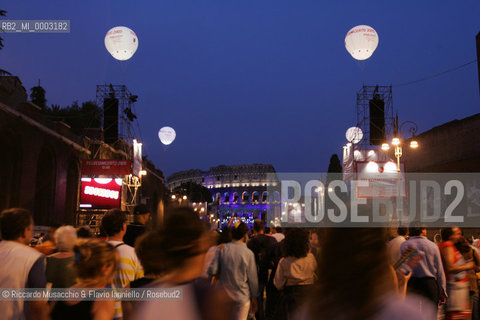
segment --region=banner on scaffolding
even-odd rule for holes
[[[400,173],[397,169],[397,164],[392,161],[360,161],[355,162],[356,180],[356,192],[357,198],[387,198],[406,197],[404,170],[404,164],[400,163]]]
[[[139,143],[135,138],[133,141],[133,163],[132,174],[135,176],[140,177],[140,172],[142,169],[142,143]]]
[[[132,168],[132,164],[130,160],[82,160],[82,176],[101,175],[127,175],[131,174]]]

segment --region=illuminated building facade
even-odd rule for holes
[[[209,189],[212,194],[212,201],[211,210],[215,213],[215,217],[221,225],[227,223],[230,217],[236,216],[251,225],[254,219],[261,219],[266,222],[273,217],[278,215],[280,210],[280,195],[279,191],[273,191],[278,185],[274,167],[267,164],[250,164],[252,165],[219,166],[210,168],[210,171],[191,170],[175,173],[168,177],[168,187],[170,191],[178,187],[183,183],[192,182],[199,184]]]

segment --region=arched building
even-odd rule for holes
[[[178,187],[183,183],[192,182],[202,185],[210,190],[212,195],[211,206],[221,224],[227,223],[230,217],[237,216],[241,218],[250,225],[252,224],[254,219],[261,219],[267,222],[273,217],[279,215],[280,209],[280,193],[278,189],[278,180],[276,176],[274,166],[267,164],[250,164],[252,165],[219,166],[210,168],[209,172],[197,169],[179,172],[173,174],[168,177],[168,187],[170,191]]]
[[[64,223],[71,224],[75,223],[75,213],[77,205],[80,171],[80,160],[88,157],[91,153],[86,144],[88,139],[72,134],[68,125],[60,121],[55,122],[49,121],[41,114],[41,108],[32,103],[27,101],[27,92],[17,77],[3,75],[0,79],[0,145],[2,156],[0,162],[0,210],[13,207],[22,207],[32,211],[36,225],[45,225],[55,223],[60,224]]]
[[[40,226],[55,224],[87,224],[94,229],[98,227],[97,211],[79,208],[82,191],[82,160],[121,160],[130,159],[132,153],[128,143],[124,141],[112,146],[103,141],[103,129],[86,129],[85,135],[80,136],[74,133],[66,123],[49,119],[39,106],[27,101],[28,95],[19,78],[12,76],[0,76],[0,211],[13,207],[20,207],[28,209],[33,213],[35,225]],[[144,159],[142,168],[149,173],[141,178],[143,187],[139,192],[129,192],[134,195],[127,198],[130,187],[126,182],[128,175],[119,175],[123,179],[121,209],[132,211],[136,203],[141,202],[145,204],[154,212],[165,191],[163,173],[154,166],[152,162]]]

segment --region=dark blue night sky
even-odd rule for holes
[[[356,123],[356,92],[365,84],[389,85],[419,79],[476,59],[475,36],[480,30],[480,0],[446,1],[385,1],[255,0],[233,1],[229,0],[95,1],[10,1],[3,2],[0,8],[8,11],[6,19],[71,19],[71,34],[3,34],[5,48],[0,51],[0,67],[18,76],[28,90],[40,80],[47,93],[48,104],[70,105],[73,101],[95,100],[96,84],[126,84],[130,91],[139,96],[136,107],[146,154],[167,175],[177,171],[195,168],[205,169],[221,164],[272,163],[278,171],[326,171],[331,153],[341,154],[341,147],[345,142],[345,130]],[[414,120],[423,131],[451,120],[463,118],[480,111],[480,103],[476,63],[456,71],[418,84],[393,88],[393,102],[401,121]],[[379,45],[372,58],[363,63],[356,62],[344,48],[344,38],[349,29],[358,24],[371,25],[379,34]],[[135,30],[139,40],[139,49],[131,60],[124,62],[115,61],[105,49],[104,36],[109,29],[119,24]],[[175,142],[165,149],[156,135],[162,126],[172,126],[178,134]]]

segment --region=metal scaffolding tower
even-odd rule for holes
[[[132,157],[132,141],[136,138],[132,123],[136,119],[136,115],[133,113],[134,109],[134,104],[137,100],[138,96],[131,94],[125,85],[97,85],[96,96],[96,103],[105,112],[104,104],[105,99],[114,99],[118,100],[118,137],[117,141],[113,143],[113,147],[118,150],[122,150],[129,159]],[[141,178],[131,175],[131,174],[123,179],[123,183],[122,208],[127,208],[128,211],[137,204],[137,198],[138,188],[141,187]],[[103,115],[105,118],[105,113]]]
[[[126,141],[131,142],[134,137],[134,134],[132,124],[131,124],[133,120],[131,114],[136,118],[136,116],[132,114],[133,105],[136,101],[138,97],[131,94],[125,85],[114,85],[110,84],[108,85],[97,85],[96,94],[96,104],[103,109],[104,107],[104,99],[109,98],[113,98],[118,99],[119,103],[119,122],[118,120],[119,128],[118,137]]]
[[[383,100],[384,104],[385,134],[385,138],[391,137],[394,134],[395,120],[393,109],[392,86],[368,86],[364,85],[361,90],[357,92],[357,125],[363,132],[363,139],[357,145],[357,149],[371,149],[372,147],[370,143],[370,101],[375,98]]]

